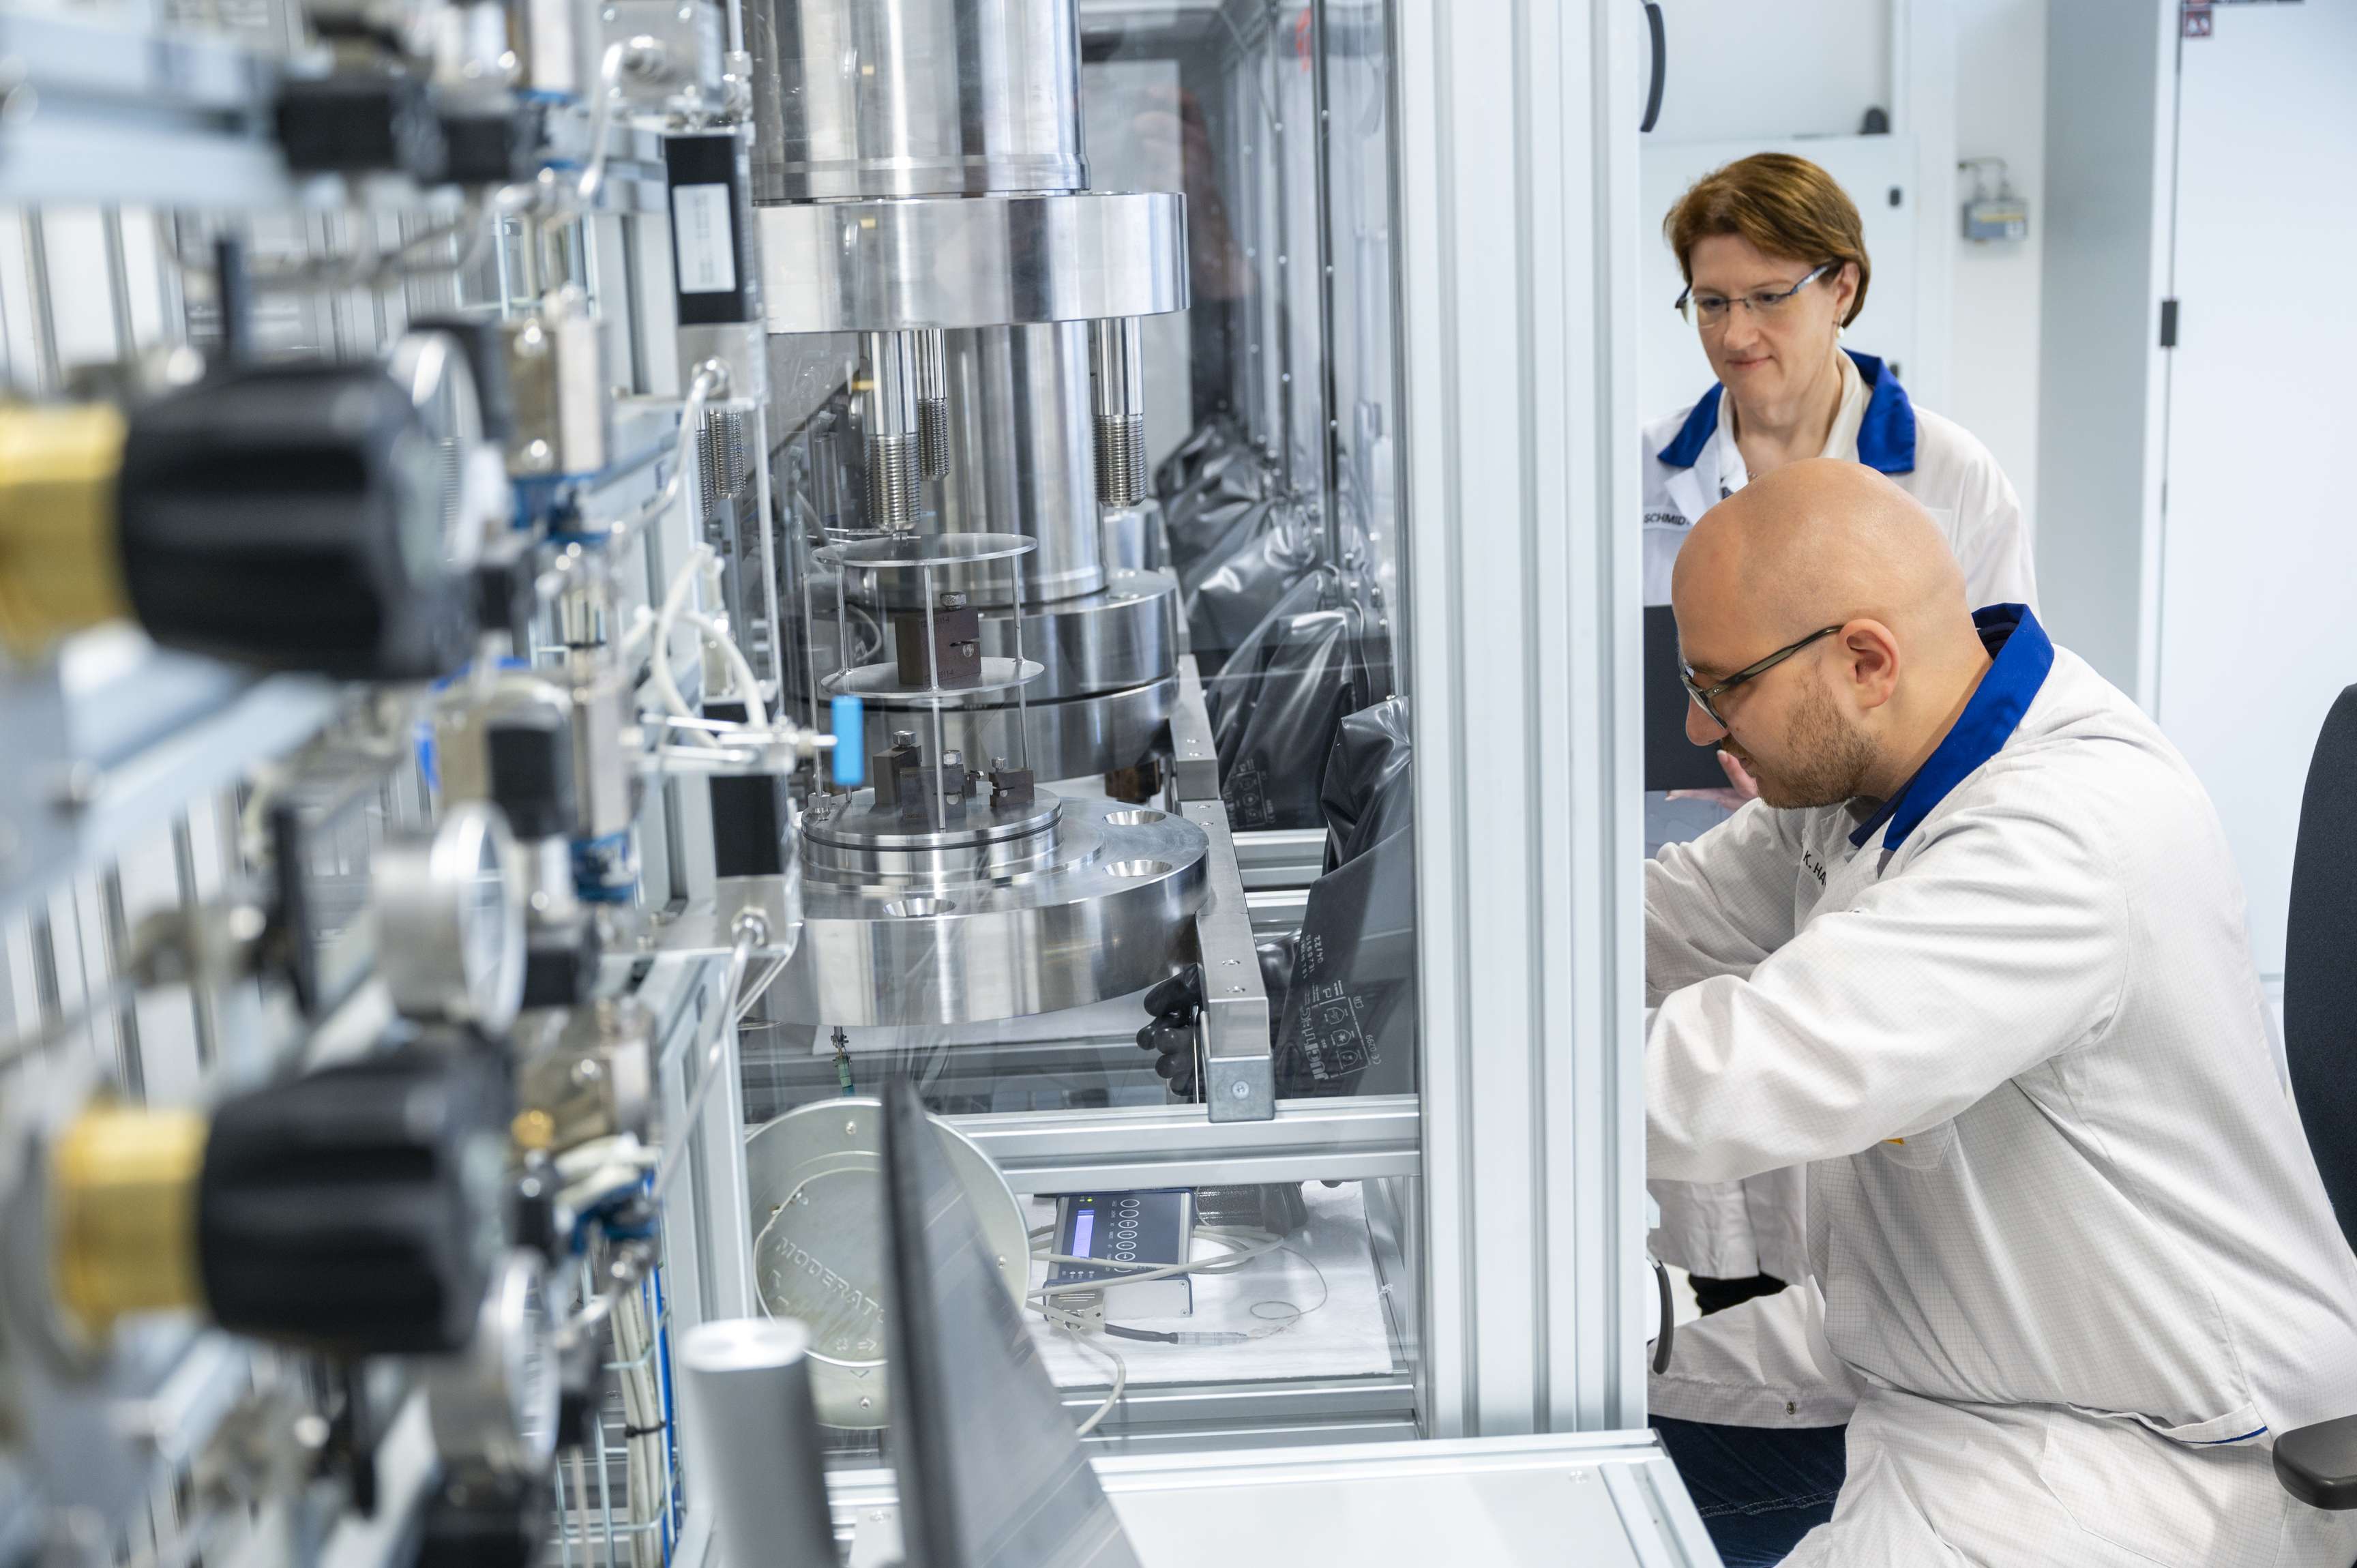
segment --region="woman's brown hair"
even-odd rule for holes
[[[1824,168],[1806,159],[1786,154],[1766,153],[1742,158],[1703,177],[1680,198],[1664,219],[1663,232],[1677,257],[1687,284],[1692,285],[1691,252],[1699,240],[1717,235],[1738,235],[1763,252],[1814,264],[1849,263],[1857,268],[1857,290],[1843,326],[1854,321],[1865,304],[1871,273],[1858,210],[1846,191]]]

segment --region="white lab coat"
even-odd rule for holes
[[[1845,355],[1843,399],[1823,456],[1863,462],[1885,473],[1918,500],[1940,526],[1964,569],[1970,604],[2036,603],[2032,551],[2018,498],[1991,453],[1960,425],[1912,404],[1900,381],[1871,356]],[[1651,1183],[1663,1216],[1649,1242],[1655,1256],[1708,1278],[1743,1278],[1764,1273],[1790,1281],[1804,1267],[1805,1219],[1798,1172],[1769,1172],[1739,1184]],[[1731,408],[1723,395],[1709,395],[1645,429],[1643,579],[1647,605],[1669,603],[1672,568],[1686,535],[1706,510],[1748,483],[1748,471],[1734,437]],[[1722,813],[1715,806],[1651,799],[1648,803],[1648,853],[1664,840],[1693,836]]]
[[[2007,736],[1889,850],[1881,831],[1854,850],[1847,810],[1777,811],[1755,801],[1695,843],[1668,846],[1647,868],[1648,1176],[1716,1183],[1805,1165],[1808,1276],[1794,1288],[1687,1326],[1649,1397],[1658,1413],[1754,1425],[1848,1424],[1848,1478],[1831,1522],[1810,1533],[1789,1562],[1814,1568],[1930,1563],[2347,1568],[2357,1556],[2357,1520],[2308,1509],[2279,1488],[2266,1455],[2276,1433],[2357,1410],[2357,1276],[2274,1061],[2236,875],[2216,814],[2185,761],[2131,702],[2066,650]]]
[[[1884,473],[1921,504],[1942,529],[1964,570],[1969,602],[2036,604],[2033,555],[2018,498],[1995,458],[1976,438],[1950,420],[1913,404],[1894,375],[1870,355],[1844,355],[1844,400],[1822,456],[1859,461]],[[1734,436],[1731,405],[1716,385],[1695,403],[1643,429],[1643,575],[1646,605],[1669,604],[1672,567],[1687,532],[1709,508],[1745,486],[1749,473]]]

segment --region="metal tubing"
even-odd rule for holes
[[[810,1377],[809,1331],[799,1320],[767,1318],[724,1320],[698,1325],[681,1337],[679,1357],[683,1413],[686,1416],[687,1460],[699,1490],[716,1516],[725,1561],[734,1563],[820,1563],[834,1562],[836,1552]]]
[[[21,229],[27,271],[27,290],[31,297],[36,358],[36,384],[38,391],[54,393],[62,388],[63,376],[49,278],[43,213],[38,208],[27,208],[21,217]]]
[[[110,205],[102,209],[101,220],[108,275],[110,304],[118,357],[127,361],[137,350],[135,326],[129,278],[121,208]]]

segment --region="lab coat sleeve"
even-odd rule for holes
[[[1958,498],[1958,555],[1966,581],[1968,604],[1976,608],[1994,604],[2020,603],[2038,609],[2032,549],[2020,501],[2007,478],[1993,458],[1982,453],[1980,460],[1967,466]]]
[[[1647,1037],[1648,1176],[1721,1181],[1867,1150],[1884,1140],[1928,1132],[2032,1066],[2100,1035],[2115,1014],[2128,962],[2131,923],[2106,851],[2080,830],[2017,810],[1975,807],[1954,812],[1908,864],[1840,909],[1826,910],[1745,975],[1717,975],[1670,994],[1653,1014]]]
[[[1646,977],[1649,1006],[1679,989],[1713,976],[1746,973],[1793,934],[1795,876],[1801,874],[1800,846],[1788,814],[1754,800],[1694,841],[1665,844],[1645,866]]]

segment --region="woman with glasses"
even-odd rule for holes
[[[1643,573],[1647,606],[1668,605],[1673,566],[1688,532],[1706,511],[1760,476],[1795,461],[1824,456],[1857,462],[1890,477],[1932,515],[1963,568],[1971,604],[2035,604],[2031,552],[2018,496],[1987,448],[1954,423],[1914,405],[1889,365],[1842,348],[1839,334],[1864,309],[1872,271],[1857,207],[1823,167],[1792,155],[1761,153],[1706,175],[1669,211],[1663,228],[1687,283],[1675,306],[1694,328],[1718,381],[1694,403],[1644,431]],[[1663,1216],[1656,1253],[1690,1270],[1706,1311],[1780,1289],[1800,1265],[1803,1242],[1798,1173],[1778,1172],[1738,1185],[1656,1184]],[[1720,753],[1727,789],[1648,794],[1646,850],[1699,836],[1758,791],[1733,757]]]

